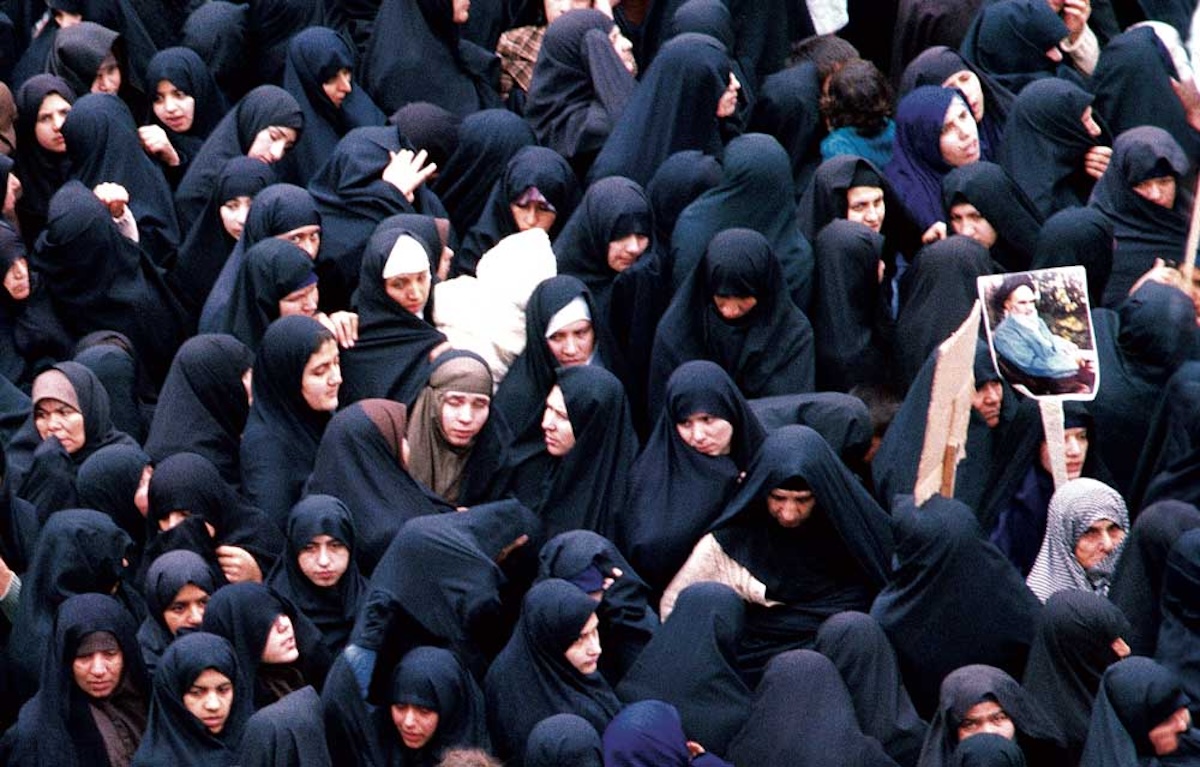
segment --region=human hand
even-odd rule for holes
[[[945,239],[948,235],[947,226],[945,222],[939,221],[931,225],[922,235],[921,240],[923,244],[928,244]]]
[[[1059,14],[1067,27],[1070,41],[1074,43],[1085,31],[1090,17],[1091,9],[1089,0],[1064,0]]]
[[[1193,129],[1200,131],[1200,90],[1194,80],[1188,79],[1181,81],[1171,78],[1172,88],[1184,109],[1188,122]]]
[[[176,167],[180,165],[181,161],[177,152],[169,140],[165,131],[160,125],[146,125],[138,128],[138,135],[144,150],[150,155],[158,158],[169,166]]]
[[[384,168],[382,176],[383,180],[398,189],[411,204],[413,200],[416,189],[437,171],[437,165],[433,163],[425,164],[429,154],[423,149],[415,153],[408,149],[402,149],[398,152],[389,152],[390,158],[389,164]]]
[[[115,220],[123,217],[130,198],[129,194],[125,187],[112,182],[104,182],[93,188],[93,193],[108,207],[110,214]]]
[[[1095,179],[1099,180],[1106,170],[1110,162],[1112,155],[1112,148],[1105,146],[1095,146],[1088,150],[1084,157],[1084,169],[1087,174]]]
[[[359,317],[355,312],[339,311],[331,314],[319,313],[315,318],[324,326],[333,333],[340,348],[349,348],[353,347],[358,337],[358,329]]]
[[[261,569],[252,555],[244,549],[236,546],[223,545],[216,548],[216,552],[219,565],[229,583],[248,582],[262,582],[263,576]]]

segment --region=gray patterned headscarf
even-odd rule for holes
[[[1094,479],[1080,478],[1069,482],[1057,490],[1049,502],[1046,531],[1039,554],[1027,578],[1028,587],[1043,602],[1058,591],[1074,589],[1091,591],[1107,596],[1111,578],[1124,547],[1124,540],[1095,567],[1085,570],[1074,554],[1077,542],[1096,521],[1103,520],[1114,522],[1125,531],[1129,530],[1128,511],[1124,500],[1116,490]]]

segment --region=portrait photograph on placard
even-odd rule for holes
[[[979,277],[977,282],[991,354],[998,373],[1017,390],[1031,397],[1088,400],[1094,398],[1100,374],[1092,326],[1085,268],[1077,266]]]

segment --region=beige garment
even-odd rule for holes
[[[660,603],[660,616],[663,621],[667,620],[678,596],[688,586],[701,581],[714,581],[730,587],[746,602],[772,607],[783,603],[766,598],[766,586],[752,575],[750,571],[726,554],[713,534],[708,533],[698,542],[686,562],[668,585]]]

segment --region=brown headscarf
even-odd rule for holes
[[[492,396],[493,381],[490,369],[482,359],[472,354],[444,355],[431,374],[429,383],[415,402],[408,432],[410,451],[408,470],[411,476],[448,501],[455,502],[458,497],[463,472],[474,445],[458,448],[447,441],[441,426],[441,407],[445,394],[451,391]]]

